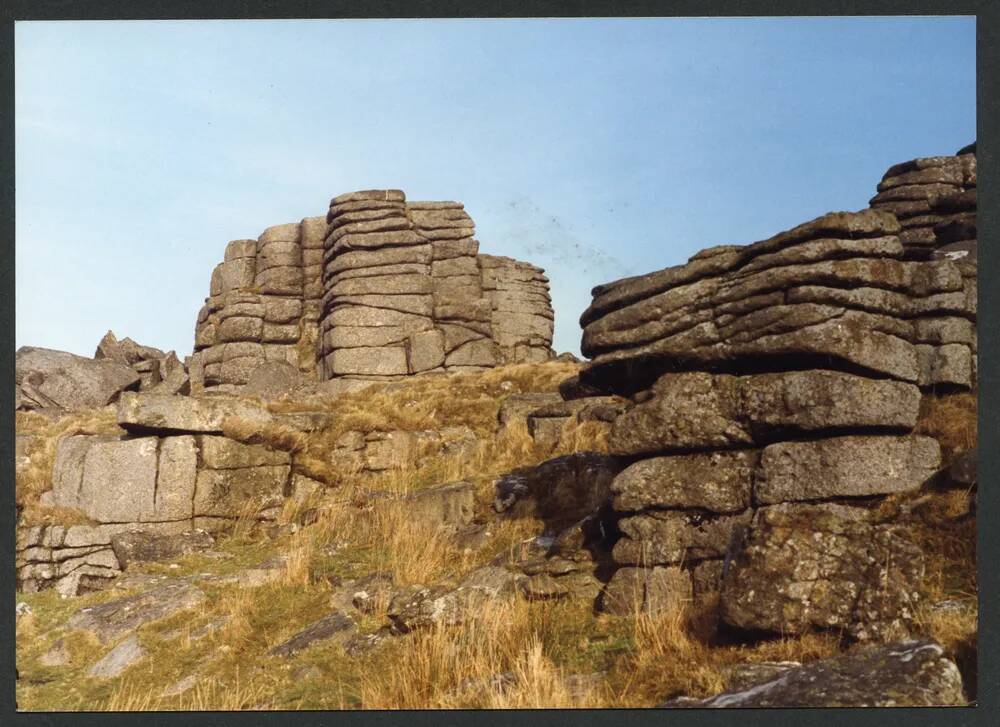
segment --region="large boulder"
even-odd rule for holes
[[[772,441],[788,434],[819,434],[825,431],[858,430],[889,430],[908,431],[916,424],[921,394],[916,385],[888,380],[880,380],[828,370],[806,370],[738,377],[704,372],[670,373],[660,376],[638,403],[615,420],[611,430],[610,443],[613,451],[620,454],[745,446]]]
[[[127,531],[111,536],[111,546],[122,567],[126,569],[131,562],[153,562],[173,559],[208,549],[215,543],[214,538],[208,533],[202,530],[197,530],[176,534],[157,534],[139,530],[135,531]]]
[[[923,553],[899,528],[885,524],[875,524],[836,505],[804,505],[790,504],[759,509],[743,546],[734,553],[722,580],[721,617],[726,624],[745,631],[794,634],[823,629],[843,630],[856,640],[886,640],[909,637],[920,596],[919,586],[924,572]]]
[[[158,584],[148,590],[78,610],[68,619],[67,627],[90,632],[102,643],[107,643],[146,624],[201,605],[206,599],[205,593],[188,581],[180,579],[171,579]]]
[[[636,511],[649,507],[699,509],[717,513],[726,513],[742,511],[750,506],[754,472],[759,455],[754,450],[738,450],[700,453],[643,459],[630,465],[615,478],[611,486],[615,510],[622,512]]]
[[[905,436],[844,436],[812,441],[775,443],[763,449],[755,479],[755,501],[760,504],[774,504],[783,502],[848,497],[860,497],[914,490],[932,478],[940,465],[941,456],[939,443],[930,437],[909,435]]]
[[[817,661],[804,665],[789,665],[777,670],[770,678],[702,700],[680,697],[660,705],[667,708],[772,708],[795,707],[825,708],[840,707],[897,707],[964,706],[968,703],[962,689],[962,677],[955,662],[946,655],[942,646],[930,640],[910,640],[889,644],[860,648],[842,655]]]
[[[29,409],[52,407],[75,410],[102,407],[117,401],[123,391],[137,389],[140,383],[140,375],[126,364],[106,359],[97,360],[85,358],[71,353],[49,349],[32,347],[22,347],[15,353],[15,381],[21,396],[20,408]]]
[[[289,657],[319,642],[329,642],[333,639],[336,643],[345,644],[357,631],[357,627],[354,621],[342,612],[336,611],[310,624],[287,640],[269,650],[267,655]]]
[[[266,424],[273,420],[271,414],[260,405],[239,399],[222,397],[189,397],[130,392],[119,400],[117,412],[118,423],[128,431],[142,433],[156,432],[171,433],[181,432],[204,433],[222,433],[224,420],[231,417],[254,423]]]

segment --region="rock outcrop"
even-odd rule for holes
[[[791,664],[779,665],[772,678],[760,681],[701,700],[678,698],[666,703],[661,707],[711,708],[850,707],[900,707],[963,706],[967,704],[958,667],[945,653],[940,645],[931,641],[906,641],[858,649],[843,655],[803,665]]]
[[[98,344],[94,358],[112,360],[129,366],[140,375],[140,391],[154,391],[161,394],[189,394],[190,384],[186,368],[174,351],[164,352],[155,348],[138,344],[128,337],[119,341],[110,329]]]
[[[330,391],[353,389],[365,383],[433,371],[479,370],[505,363],[543,361],[551,357],[553,317],[546,278],[540,268],[511,259],[479,254],[473,221],[458,202],[408,202],[400,190],[368,190],[335,196],[326,215],[268,228],[257,240],[237,240],[228,244],[224,260],[213,272],[210,296],[198,316],[191,373],[195,390],[234,391],[249,383],[254,370],[267,361],[287,363],[308,378],[339,381]]]
[[[92,590],[100,590],[121,573],[122,567],[112,547],[112,534],[99,527],[80,525],[66,526],[36,526],[18,530],[16,544],[17,588],[25,592],[32,592],[55,586],[62,595],[71,596]]]
[[[34,347],[21,347],[15,355],[16,410],[48,409],[77,410],[101,407],[116,402],[123,391],[139,389],[141,376],[126,363],[104,359],[89,359],[66,352]]]
[[[611,556],[618,568],[605,588],[604,607],[622,613],[666,605],[721,589],[721,617],[727,625],[751,633],[797,633],[812,629],[835,629],[861,641],[905,638],[911,630],[923,569],[922,553],[900,528],[869,521],[869,510],[887,495],[916,490],[936,476],[942,456],[937,441],[914,433],[923,392],[937,389],[970,389],[976,382],[976,272],[974,252],[949,253],[943,237],[935,255],[916,251],[917,238],[907,235],[918,191],[929,200],[920,210],[970,203],[961,213],[974,216],[975,156],[912,161],[889,170],[877,210],[831,213],[755,244],[715,247],[696,254],[686,264],[596,287],[592,304],[582,316],[584,353],[592,358],[575,381],[568,382],[563,396],[578,402],[614,393],[630,397],[628,405],[611,416],[610,452],[633,461],[611,482],[610,493],[619,535]],[[934,221],[933,230],[942,231],[969,217]],[[974,224],[953,235],[974,240]]]
[[[976,199],[977,171],[975,145],[961,149],[955,156],[924,157],[897,164],[888,169],[877,187],[877,193],[870,201],[871,208],[892,212],[900,222],[901,229],[898,236],[908,256],[916,259],[925,258],[934,250],[976,240]]]

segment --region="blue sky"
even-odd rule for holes
[[[323,213],[332,195],[370,187],[403,188],[410,199],[460,199],[475,220],[482,251],[525,259],[547,268],[556,312],[555,349],[579,352],[579,319],[595,284],[683,262],[701,247],[758,240],[830,210],[863,209],[887,166],[913,157],[952,153],[975,138],[975,22],[972,18],[706,19],[19,22],[16,26],[16,344],[57,348],[90,356],[107,328],[146,344],[190,354],[196,316],[228,239],[255,238],[265,227]]]

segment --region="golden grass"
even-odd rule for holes
[[[687,604],[656,615],[637,610],[628,618],[595,614],[584,601],[527,602],[519,598],[496,598],[469,613],[467,622],[388,639],[370,653],[348,657],[340,646],[323,643],[284,661],[265,652],[331,610],[332,583],[378,571],[390,572],[398,584],[433,584],[451,581],[498,556],[524,557],[526,541],[543,532],[542,520],[486,518],[491,536],[474,548],[429,522],[410,516],[403,501],[369,496],[375,490],[397,497],[431,486],[462,480],[474,482],[479,513],[487,516],[495,477],[503,473],[573,451],[607,451],[607,426],[596,422],[568,423],[554,449],[539,447],[520,422],[496,432],[496,414],[505,395],[531,391],[552,391],[579,367],[558,362],[502,368],[475,374],[415,377],[404,384],[380,384],[352,395],[268,403],[272,411],[320,410],[334,413],[328,429],[307,434],[285,427],[226,421],[228,437],[294,453],[296,471],[334,486],[308,498],[286,500],[277,522],[298,522],[306,510],[316,508],[316,522],[271,542],[258,538],[261,503],[248,503],[231,533],[216,544],[235,562],[194,558],[184,569],[230,572],[280,553],[287,558],[279,581],[259,587],[206,586],[210,597],[200,610],[139,631],[152,657],[105,685],[80,678],[101,648],[80,644],[79,667],[55,677],[35,662],[73,606],[46,594],[23,594],[37,614],[17,621],[19,700],[22,708],[139,710],[236,709],[649,707],[680,694],[703,698],[724,689],[734,664],[763,661],[810,661],[839,653],[842,646],[837,634],[815,633],[748,644],[721,643],[713,628],[715,603]],[[955,653],[968,653],[976,635],[975,519],[967,515],[967,492],[933,493],[912,510],[906,525],[927,554],[924,602],[916,614],[919,628]],[[367,475],[332,463],[331,446],[346,431],[416,431],[466,425],[479,437],[471,450],[448,457],[426,448],[387,472]],[[927,398],[919,430],[939,439],[948,457],[975,445],[975,397],[966,394]],[[221,618],[223,627],[201,640],[160,638],[166,629],[193,629]],[[180,696],[159,697],[162,687],[194,671],[199,683]],[[590,692],[576,693],[566,680],[570,674],[604,673]],[[385,624],[386,602],[358,619],[363,633]],[[18,425],[51,436],[57,430],[49,423],[18,415]],[[930,608],[944,598],[972,602],[967,609]],[[93,594],[78,600],[82,606],[106,600],[112,594]],[[30,686],[24,675],[36,680],[58,679],[49,685]],[[314,668],[313,677],[296,676],[303,666]],[[93,426],[114,424],[104,413]],[[165,566],[149,566],[149,572],[168,572]]]
[[[22,507],[22,523],[35,525],[50,524],[85,524],[90,521],[78,511],[42,505],[39,501],[40,496],[52,487],[52,473],[58,441],[64,437],[81,434],[96,435],[102,434],[111,435],[121,434],[113,407],[68,414],[54,422],[41,415],[30,412],[16,412],[15,423],[17,433],[34,435],[26,453],[31,463],[16,472],[15,489],[16,500]]]
[[[628,620],[633,648],[616,663],[609,680],[613,691],[612,704],[618,707],[648,707],[677,696],[704,698],[727,689],[727,670],[737,664],[766,661],[797,661],[803,663],[835,655],[840,652],[840,638],[833,633],[810,633],[764,641],[752,645],[736,644],[712,644],[704,631],[706,622],[714,621],[710,614],[717,608],[717,600],[713,599],[696,607],[690,604],[679,604],[660,613],[652,613],[639,609]]]
[[[977,391],[939,395],[927,395],[922,398],[920,416],[914,432],[934,437],[941,444],[944,463],[949,463],[954,457],[962,452],[975,448],[977,443]]]
[[[122,681],[106,700],[96,707],[95,711],[125,712],[144,711],[232,711],[247,710],[261,707],[265,696],[262,686],[241,681],[238,670],[232,684],[222,684],[210,679],[199,680],[191,689],[172,699],[162,697],[159,692],[142,682],[134,681]]]
[[[463,623],[450,627],[438,626],[402,637],[396,647],[379,655],[372,666],[362,672],[359,690],[361,704],[367,709],[392,708],[541,708],[597,706],[596,694],[582,700],[573,700],[564,681],[565,673],[557,664],[552,654],[559,638],[558,625],[569,623],[567,608],[561,604],[533,604],[514,599],[499,598],[485,603]]]

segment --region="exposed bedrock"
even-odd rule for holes
[[[897,218],[882,210],[866,210],[856,213],[832,213],[755,244],[714,248],[700,253],[683,265],[597,287],[592,305],[583,313],[583,352],[592,358],[580,380],[608,391],[630,393],[646,387],[663,371],[696,369],[739,372],[801,368],[828,368],[931,386],[971,387],[974,377],[976,298],[975,272],[964,262],[945,256],[924,260],[906,260]]]
[[[239,391],[250,382],[255,370],[266,362],[281,362],[296,368],[306,379],[385,380],[426,372],[478,370],[506,363],[545,361],[552,357],[553,316],[547,279],[540,268],[513,259],[480,254],[473,221],[459,202],[408,202],[401,190],[364,190],[334,197],[325,216],[268,228],[255,240],[235,240],[227,246],[224,259],[212,273],[210,295],[198,316],[191,368],[194,390]]]
[[[748,635],[801,633],[808,630],[834,630],[856,640],[892,640],[910,635],[921,590],[923,554],[902,528],[871,516],[887,496],[916,491],[941,479],[942,450],[937,440],[914,433],[925,393],[976,387],[976,286],[975,150],[958,156],[920,159],[892,167],[882,181],[872,209],[829,214],[747,246],[723,245],[702,251],[681,265],[595,287],[593,302],[581,318],[584,354],[591,358],[578,377],[560,388],[565,398],[585,402],[616,394],[628,397],[610,419],[609,450],[626,465],[610,483],[611,559],[615,567],[601,601],[608,610],[658,609],[720,591],[721,622]]]

